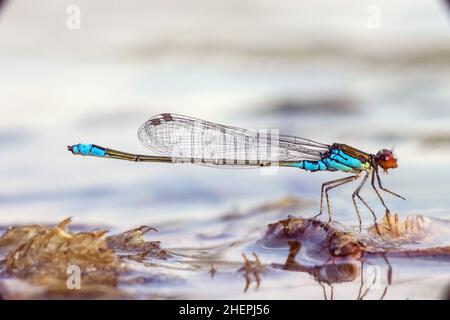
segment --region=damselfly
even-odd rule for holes
[[[352,195],[353,202],[361,231],[361,219],[356,200],[359,199],[372,214],[377,228],[375,212],[359,193],[370,177],[372,187],[388,215],[389,210],[375,184],[382,190],[397,197],[405,199],[399,195],[383,187],[379,172],[379,167],[385,171],[399,167],[392,150],[383,149],[376,154],[367,153],[345,144],[335,143],[330,145],[316,142],[308,139],[287,135],[279,135],[275,132],[248,130],[214,123],[180,115],[164,113],[150,119],[142,125],[138,131],[138,137],[145,146],[159,155],[147,155],[133,154],[107,148],[92,144],[79,144],[68,146],[68,150],[75,154],[142,162],[189,163],[215,167],[232,168],[250,168],[274,166],[299,168],[310,172],[325,171],[352,173],[350,176],[324,183],[321,188],[320,209],[318,216],[322,214],[324,203],[323,199],[325,194],[328,217],[328,222],[331,222],[331,211],[328,191],[356,180],[362,176],[362,180]]]

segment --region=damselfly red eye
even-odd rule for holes
[[[398,167],[397,159],[394,156],[391,150],[384,149],[380,151],[376,155],[375,159],[377,163],[380,167],[386,171],[390,169],[393,169]]]

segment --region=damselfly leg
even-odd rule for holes
[[[385,203],[384,200],[381,195],[377,189],[375,185],[376,171],[377,170],[373,170],[372,172],[371,183],[373,189],[377,195],[380,201],[384,207],[386,211],[386,218],[388,222],[389,228],[391,228],[390,210],[389,209]]]
[[[384,200],[377,189],[375,185],[375,180],[376,174],[374,169],[372,172],[371,184],[373,189],[377,195],[380,201],[386,210],[387,216],[390,212],[390,211],[384,201]]]
[[[353,175],[351,176],[331,181],[325,182],[327,183],[322,184],[321,191],[320,210],[319,214],[315,215],[314,218],[318,217],[318,216],[322,215],[323,209],[323,197],[325,192],[327,204],[328,218],[328,223],[332,222],[331,221],[331,211],[328,192],[333,189],[353,181],[360,177],[358,176],[360,175]]]
[[[352,196],[352,198],[357,215],[359,223],[359,230],[361,233],[362,227],[361,218],[359,212],[359,210],[356,203],[356,197],[362,202],[371,213],[373,215],[374,219],[374,224],[378,234],[381,234],[378,227],[376,215],[374,211],[367,203],[360,194],[360,192],[362,188],[365,184],[366,183],[370,173],[366,173],[360,185],[357,187]]]
[[[406,200],[405,198],[401,196],[394,192],[384,188],[382,185],[381,179],[380,177],[378,168],[376,168],[375,171],[378,183],[380,189],[388,193],[404,200]]]

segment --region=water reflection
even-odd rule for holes
[[[271,264],[273,268],[297,272],[305,272],[313,276],[313,277],[321,287],[323,291],[324,300],[328,300],[327,291],[324,284],[330,286],[330,292],[329,296],[332,301],[334,298],[334,285],[345,282],[352,282],[359,278],[360,283],[356,299],[361,300],[365,298],[373,286],[376,286],[380,279],[377,271],[373,272],[369,272],[369,284],[365,283],[365,279],[364,274],[367,273],[364,267],[365,263],[374,266],[372,262],[365,260],[363,254],[359,260],[352,257],[336,258],[334,257],[322,264],[311,266],[296,260],[297,255],[301,249],[301,242],[297,240],[288,241],[289,249],[289,253],[284,264]],[[387,278],[388,280],[379,299],[383,299],[392,280],[392,268],[385,254],[381,254],[388,267],[387,272]],[[380,270],[377,268],[374,270]]]

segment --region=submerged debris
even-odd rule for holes
[[[260,275],[266,271],[266,269],[261,263],[259,258],[256,253],[252,253],[256,261],[252,261],[247,258],[245,254],[241,254],[244,260],[244,264],[239,270],[238,268],[238,272],[243,272],[245,279],[246,283],[244,288],[244,292],[248,292],[247,291],[252,281],[251,276],[253,276],[253,277],[256,282],[256,289],[258,289],[260,285],[261,281],[261,279]]]
[[[169,256],[167,252],[160,247],[160,241],[146,241],[143,236],[146,233],[152,230],[157,231],[155,228],[147,226],[143,226],[121,233],[117,235],[113,235],[106,238],[109,248],[117,251],[122,250],[120,251],[133,252],[135,255],[126,255],[126,257],[141,260],[148,256],[164,259]]]
[[[269,225],[262,241],[264,245],[271,246],[287,245],[289,240],[307,241],[309,252],[318,256],[325,253],[332,257],[347,257],[360,258],[362,254],[373,253],[384,253],[388,255],[397,255],[401,254],[408,256],[412,254],[419,255],[442,255],[450,258],[450,246],[440,244],[446,242],[450,229],[450,222],[440,221],[433,223],[430,219],[419,216],[409,216],[402,220],[396,215],[385,215],[378,224],[380,235],[374,226],[369,227],[366,232],[361,233],[337,224],[328,224],[319,220],[292,216]],[[421,241],[420,247],[416,247],[419,240]]]
[[[427,234],[429,230],[427,230],[430,223],[430,220],[421,216],[407,216],[405,220],[400,220],[398,214],[393,214],[395,215],[385,214],[381,220],[378,225],[380,231],[379,235],[384,239],[402,239],[411,241],[422,240]],[[368,230],[370,234],[375,234],[376,230],[371,226]]]
[[[333,298],[333,283],[352,282],[359,277],[360,283],[357,299],[364,299],[376,284],[379,290],[381,281],[383,284],[379,299],[383,299],[392,280],[393,266],[388,259],[393,258],[408,258],[409,264],[413,258],[439,258],[446,263],[450,258],[450,246],[447,245],[450,228],[450,222],[417,216],[410,216],[401,220],[398,215],[393,215],[386,214],[378,224],[378,231],[374,225],[370,227],[364,232],[360,233],[337,224],[328,224],[319,220],[297,217],[291,217],[269,225],[267,230],[261,241],[264,246],[271,247],[289,246],[289,252],[285,263],[272,263],[273,268],[299,272],[305,272],[313,276],[322,288],[325,300],[327,296],[323,282],[331,287],[331,298]],[[377,270],[366,282],[364,274],[368,269],[363,266],[370,268],[376,266]],[[384,262],[384,267],[379,262],[381,257]]]
[[[389,252],[389,246],[385,246],[378,240],[338,225],[332,225],[313,219],[306,219],[298,217],[291,217],[270,225],[263,239],[263,243],[269,246],[285,244],[289,246],[289,252],[284,264],[272,264],[273,268],[297,272],[304,272],[312,275],[315,281],[321,286],[324,299],[328,298],[324,284],[330,286],[330,298],[334,299],[334,283],[353,282],[359,277],[360,281],[358,293],[354,297],[359,300],[364,299],[376,283],[384,282],[384,288],[379,295],[379,299],[383,299],[392,280],[392,267],[387,257]],[[385,267],[377,266],[378,270],[386,270],[384,275],[377,272],[365,284],[364,269],[365,264],[372,265],[373,257],[381,257],[385,263]],[[388,229],[388,224],[385,220],[382,224],[382,237]],[[378,235],[377,227],[371,226],[369,234]],[[303,248],[304,252],[301,258],[296,258]]]
[[[244,293],[257,295],[261,294],[260,286],[263,274],[276,270],[280,271],[305,273],[303,281],[315,280],[325,299],[334,297],[333,286],[340,283],[354,283],[354,297],[358,299],[384,297],[391,282],[394,268],[401,268],[404,262],[429,263],[428,258],[446,268],[450,259],[450,221],[414,216],[402,219],[397,215],[387,215],[378,222],[379,234],[373,225],[362,232],[333,222],[328,224],[319,220],[292,216],[269,225],[263,237],[252,229],[256,220],[262,220],[261,215],[252,221],[252,214],[265,213],[278,215],[302,205],[288,197],[278,201],[236,216],[224,218],[231,235],[234,227],[252,231],[246,235],[236,234],[236,238],[226,237],[227,242],[201,247],[192,246],[168,250],[162,249],[160,241],[145,241],[145,234],[157,230],[149,226],[142,226],[118,234],[106,236],[106,231],[74,232],[69,230],[70,218],[55,226],[35,225],[9,227],[0,238],[0,297],[6,299],[95,298],[129,298],[210,297],[209,293],[197,292],[186,293],[186,286],[198,287],[195,282],[209,280],[200,285],[218,287],[226,282],[225,288],[229,288],[230,272],[240,288],[243,277],[245,281]],[[253,251],[253,257],[242,256],[244,260],[242,265],[239,253]],[[216,290],[214,297],[227,297],[229,293]],[[370,269],[377,268],[376,277],[371,277]],[[203,230],[205,225],[200,223],[196,228]],[[297,278],[297,274],[291,274],[287,277]],[[256,290],[248,290],[253,283]],[[275,281],[272,276],[265,281]],[[269,285],[265,290],[275,290]],[[326,286],[331,288],[328,296]]]
[[[211,274],[211,279],[213,279],[215,275],[217,272],[217,271],[214,266],[214,264],[215,263],[211,262],[210,270],[209,271],[210,276]]]
[[[306,240],[315,245],[313,249],[317,254],[322,253],[325,249],[331,256],[360,256],[365,249],[365,245],[359,240],[357,234],[343,229],[339,229],[319,220],[313,219],[305,219],[305,218],[289,216],[287,219],[278,221],[277,223],[269,224],[268,229],[262,240],[265,245],[269,246],[286,244],[290,240]]]
[[[303,264],[295,259],[301,248],[301,242],[296,240],[292,240],[288,242],[289,248],[289,253],[285,262],[282,268],[286,270],[306,272],[310,273],[320,283],[324,282],[328,284],[352,281],[357,278],[360,270],[359,263],[356,263],[357,260],[348,260],[344,262],[336,263],[332,259],[321,265],[309,265]]]

